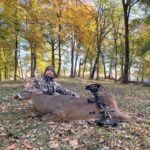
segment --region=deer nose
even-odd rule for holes
[[[20,94],[17,94],[13,97],[18,100],[22,100],[23,99]]]
[[[15,97],[13,98],[18,99],[19,98],[17,94],[13,96]]]

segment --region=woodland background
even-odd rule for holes
[[[86,85],[92,83],[101,83],[107,91],[113,95],[121,111],[128,112],[133,116],[150,119],[150,96],[149,87],[137,84],[121,84],[119,83],[139,82],[150,83],[150,0],[53,0],[0,0],[0,82],[0,120],[0,150],[25,150],[36,149],[45,150],[53,149],[70,150],[110,150],[150,150],[150,125],[142,123],[137,125],[133,120],[129,123],[122,123],[116,128],[105,128],[99,127],[93,122],[82,121],[80,120],[60,123],[44,120],[36,115],[38,114],[30,103],[26,101],[20,101],[14,100],[14,94],[19,92],[23,87],[23,82],[17,80],[26,76],[35,77],[41,75],[47,65],[53,65],[57,74],[61,77],[57,79],[64,87],[78,93],[82,97],[89,97],[92,95],[85,90]],[[118,80],[121,82],[113,82]]]
[[[59,77],[60,76],[80,77],[84,78],[87,77],[91,79],[95,78],[98,79],[101,77],[117,80],[127,83],[130,81],[149,82],[150,72],[150,15],[149,10],[150,4],[150,0],[96,0],[92,1],[88,0],[1,0],[0,3],[0,81],[16,80],[18,76],[23,78],[25,74],[34,78],[36,74],[42,74],[46,65],[53,65]]]

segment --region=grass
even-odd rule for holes
[[[19,91],[22,87],[20,82],[15,83],[13,82],[9,83],[5,82],[6,83],[0,83],[0,144],[0,150],[7,150],[10,146],[14,146],[16,150],[22,150],[26,149],[41,150],[57,149],[64,150],[80,149],[87,150],[106,150],[110,149],[119,150],[124,150],[133,149],[139,150],[143,149],[146,150],[150,149],[150,125],[144,124],[128,123],[122,123],[119,127],[115,128],[102,128],[98,127],[94,124],[90,124],[85,121],[75,121],[67,123],[56,123],[48,121],[42,121],[40,118],[36,117],[37,113],[32,109],[32,105],[26,101],[18,101],[13,99],[13,94]],[[132,113],[132,115],[137,116],[148,118],[150,115],[150,96],[149,87],[144,87],[140,85],[135,85],[131,84],[127,85],[117,84],[111,81],[107,80],[94,81],[90,80],[72,79],[65,78],[59,79],[59,83],[60,83],[65,87],[80,94],[82,96],[87,97],[91,95],[88,91],[85,90],[85,85],[92,83],[100,83],[106,88],[108,92],[112,93],[120,106],[121,110]]]

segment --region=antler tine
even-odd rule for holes
[[[17,75],[16,74],[17,78],[21,79],[21,80],[26,82],[26,79],[21,77]]]
[[[28,82],[32,82],[36,80],[36,78],[32,78],[28,76],[25,76],[26,81]]]

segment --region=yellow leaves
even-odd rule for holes
[[[150,54],[147,54],[144,60],[144,72],[146,77],[150,77]]]
[[[0,59],[3,63],[5,60],[5,58],[4,53],[2,48],[0,48]]]

